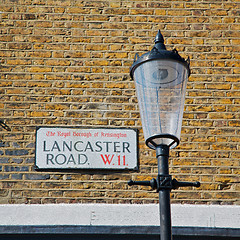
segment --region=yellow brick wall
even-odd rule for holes
[[[129,75],[129,68],[132,64],[135,53],[141,54],[151,49],[157,30],[161,30],[165,38],[167,49],[177,48],[181,55],[190,57],[192,74],[188,82],[181,141],[180,146],[171,152],[170,165],[171,174],[179,180],[199,181],[203,184],[200,189],[181,189],[172,191],[172,203],[221,204],[240,204],[239,172],[240,146],[240,86],[239,82],[240,72],[240,4],[238,0],[215,1],[211,0],[201,1],[156,1],[152,0],[142,1],[107,0],[97,1],[56,0],[1,0],[0,7],[0,67],[1,71],[0,90],[0,118],[12,131],[0,127],[0,203],[156,203],[159,195],[145,187],[128,187],[126,183],[129,179],[140,180],[156,177],[157,167],[154,151],[147,148],[144,144],[134,84]],[[140,170],[136,172],[66,171],[36,172],[34,168],[35,140],[36,126],[130,127],[139,129]]]

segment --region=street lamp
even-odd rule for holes
[[[169,166],[168,162],[169,156],[169,150],[177,146],[180,142],[180,138],[184,105],[187,80],[190,74],[189,58],[186,60],[179,55],[176,49],[170,51],[166,50],[163,37],[159,29],[155,39],[155,44],[152,50],[140,56],[136,53],[135,58],[130,70],[130,75],[134,80],[136,88],[144,136],[146,145],[150,148],[156,150],[156,155],[158,162],[158,174],[157,178],[150,181],[129,181],[128,185],[141,185],[150,186],[159,192],[160,220],[160,232],[162,240],[168,240],[172,239],[171,226],[170,199],[170,191],[179,187],[186,186],[191,186],[200,187],[200,182],[180,182],[173,178],[169,174]]]

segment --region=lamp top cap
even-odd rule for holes
[[[148,61],[157,60],[168,60],[178,62],[183,64],[188,70],[188,75],[190,75],[190,62],[189,58],[186,60],[179,55],[176,49],[174,49],[171,51],[166,50],[166,45],[165,47],[164,40],[163,35],[162,35],[160,30],[159,29],[154,41],[156,43],[155,44],[151,51],[147,52],[140,56],[137,52],[134,58],[134,61],[130,69],[130,75],[133,80],[133,74],[136,68],[140,65]]]

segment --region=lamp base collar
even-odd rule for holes
[[[159,144],[155,143],[158,142],[155,140],[159,139],[163,139],[162,138],[173,140],[167,145],[169,148],[173,148],[179,145],[180,140],[175,136],[170,134],[157,134],[159,135],[155,135],[148,138],[145,143],[146,143],[146,145],[150,148],[155,150],[157,147],[158,146],[163,144]]]

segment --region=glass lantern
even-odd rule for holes
[[[183,114],[187,80],[190,74],[189,64],[189,60],[185,60],[180,56],[176,50],[171,51],[167,51],[164,42],[161,32],[159,31],[155,39],[155,45],[153,49],[140,57],[136,54],[135,59],[130,72],[131,76],[134,80],[136,88],[144,136],[147,146],[153,149],[160,145],[166,145],[170,148],[174,148],[179,144],[180,138]]]

